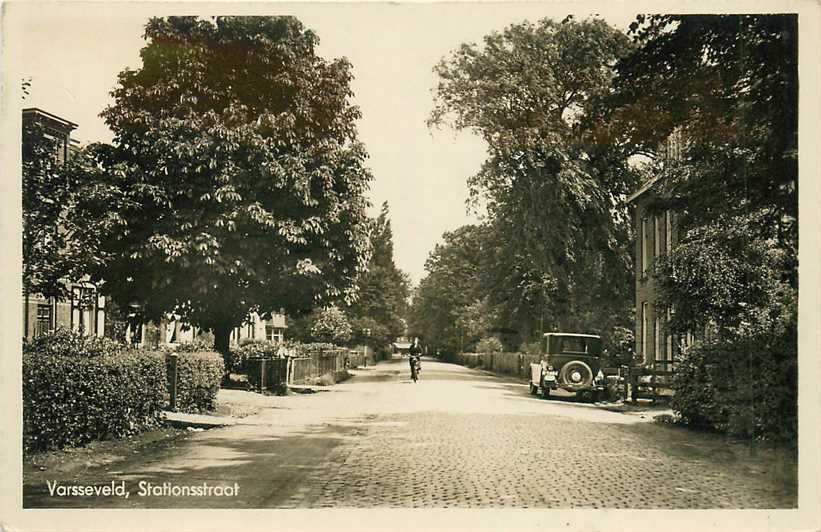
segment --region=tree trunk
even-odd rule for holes
[[[222,324],[213,328],[214,339],[214,349],[222,355],[225,365],[225,376],[224,380],[226,380],[232,369],[232,358],[230,352],[230,335],[232,328],[230,325]]]
[[[228,325],[221,325],[213,328],[214,338],[214,347],[216,351],[224,355],[229,353],[231,327]]]

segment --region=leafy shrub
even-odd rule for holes
[[[480,339],[476,346],[476,351],[480,353],[503,352],[503,346],[501,342],[498,338],[494,337],[488,337]]]
[[[118,438],[155,426],[167,399],[165,357],[160,353],[134,350],[128,351],[114,342],[82,337],[78,334],[65,331],[57,331],[25,345],[23,351],[23,445],[26,452],[38,451],[80,445],[95,439]]]
[[[310,330],[312,339],[320,342],[341,344],[346,342],[351,338],[352,332],[351,324],[343,311],[336,307],[329,307],[316,312],[312,317]]]
[[[634,330],[626,327],[614,326],[603,339],[603,344],[602,363],[604,367],[615,367],[623,365],[635,365],[636,362],[633,350],[635,343]]]
[[[282,351],[280,344],[268,341],[253,341],[242,343],[240,347],[232,350],[232,357],[233,371],[242,372],[247,372],[247,363],[249,359],[268,359],[279,358]]]
[[[24,344],[24,350],[28,352],[61,356],[91,357],[116,354],[126,350],[127,346],[109,338],[83,335],[65,328],[60,327],[41,335]]]
[[[797,336],[794,328],[786,328],[777,333],[760,334],[743,339],[713,341],[694,345],[682,358],[672,384],[675,393],[671,402],[673,408],[679,415],[682,423],[723,432],[739,437],[788,441],[794,442],[797,434]]]
[[[206,412],[214,409],[216,397],[225,372],[223,357],[218,353],[211,351],[207,352],[184,352],[177,355],[177,399],[176,410],[186,412]]]
[[[295,343],[290,346],[295,353],[299,356],[307,356],[313,353],[332,351],[335,351],[341,349],[336,345],[331,343],[319,342],[314,342],[312,343]]]
[[[537,340],[535,341],[522,343],[519,349],[520,352],[529,355],[541,355],[543,350],[542,345],[544,343]]]
[[[180,353],[185,352],[199,352],[214,351],[214,343],[213,338],[205,338],[197,337],[191,342],[186,342],[170,345],[164,345],[163,349]]]

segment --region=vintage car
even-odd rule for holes
[[[600,366],[602,347],[601,336],[572,333],[546,333],[544,337],[544,352],[540,363],[531,364],[530,391],[533,395],[541,393],[544,398],[549,398],[551,391],[561,389],[571,392],[575,392],[576,396],[595,401],[606,391],[606,381]]]

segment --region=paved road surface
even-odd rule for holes
[[[43,484],[24,485],[24,507],[235,508],[412,507],[653,508],[795,508],[797,497],[795,461],[780,452],[746,447],[720,437],[649,422],[636,415],[608,411],[592,405],[531,397],[525,384],[454,365],[425,360],[419,384],[410,383],[407,361],[394,360],[356,371],[356,377],[321,393],[284,397],[250,397],[264,408],[257,414],[243,419],[235,426],[196,433],[175,447],[138,455],[107,470],[101,466],[84,474],[79,483],[100,485],[125,480],[131,497],[51,497]],[[138,482],[180,485],[240,486],[238,497],[138,496]]]

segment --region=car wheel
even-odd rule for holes
[[[545,386],[543,386],[542,389],[542,397],[545,399],[549,399],[550,397],[550,388]]]
[[[571,390],[576,391],[587,389],[593,384],[594,377],[591,367],[584,362],[579,360],[573,360],[563,365],[560,371],[558,379],[561,384]]]
[[[529,390],[531,395],[536,395],[538,390],[538,388],[534,385],[531,383],[529,383]]]

